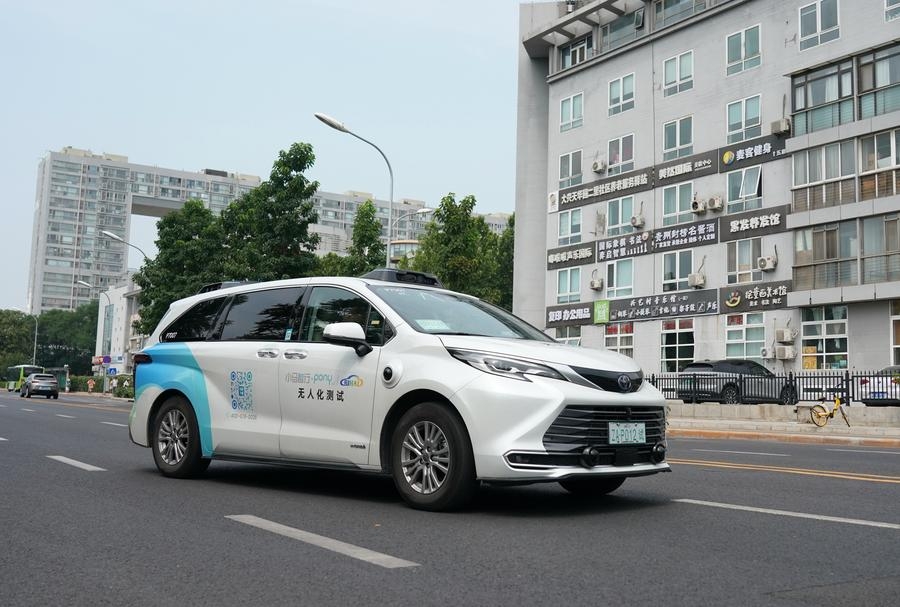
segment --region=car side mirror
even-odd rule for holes
[[[360,358],[372,351],[372,347],[366,343],[365,334],[362,327],[359,323],[351,322],[340,322],[326,325],[323,332],[323,340],[328,343],[344,346],[352,347]]]

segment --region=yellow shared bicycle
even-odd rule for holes
[[[810,410],[811,422],[820,427],[825,426],[829,419],[834,418],[835,414],[839,411],[847,426],[850,427],[849,417],[844,405],[842,403],[839,395],[834,395],[834,404],[830,411],[824,405],[820,404],[814,405]],[[824,402],[827,400],[823,397],[820,402]]]

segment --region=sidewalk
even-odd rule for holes
[[[874,447],[900,448],[900,407],[878,408],[855,406],[849,409],[851,427],[847,427],[840,417],[833,418],[823,427],[816,426],[809,421],[809,404],[802,403],[795,406],[769,405],[750,405],[686,404],[679,401],[669,401],[667,436],[671,437],[762,440],[803,443],[848,445]]]

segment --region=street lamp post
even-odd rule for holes
[[[123,243],[138,250],[142,254],[144,258],[145,262],[149,259],[145,252],[142,249],[118,235],[109,231],[105,230],[101,230],[101,234],[109,238]]]
[[[393,206],[393,183],[394,179],[391,165],[387,157],[381,149],[374,143],[358,135],[350,130],[341,122],[325,114],[316,112],[314,116],[322,122],[334,129],[351,135],[375,148],[381,155],[387,164],[390,180],[390,192],[388,212],[386,255],[386,267],[390,267],[391,261],[390,253]]]
[[[105,311],[102,317],[101,332],[100,330],[101,341],[101,356],[105,357],[104,351],[106,343],[105,340]],[[103,373],[103,392],[106,393],[108,385],[108,377],[107,373],[108,363],[102,361]],[[94,286],[84,280],[77,280],[77,284],[93,290]],[[106,297],[108,306],[112,306],[110,297],[104,291],[99,291],[99,294]]]
[[[425,215],[434,211],[435,210],[427,207],[423,207],[416,210],[402,215],[394,220],[392,227],[397,224],[404,219],[414,216],[421,215]],[[390,252],[388,252],[388,258],[390,262]]]

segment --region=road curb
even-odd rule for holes
[[[680,428],[669,428],[665,431],[668,437],[687,438],[759,440],[813,444],[829,444],[877,447],[900,448],[900,439],[853,436],[842,436],[826,434],[794,434],[759,431],[719,430]]]

